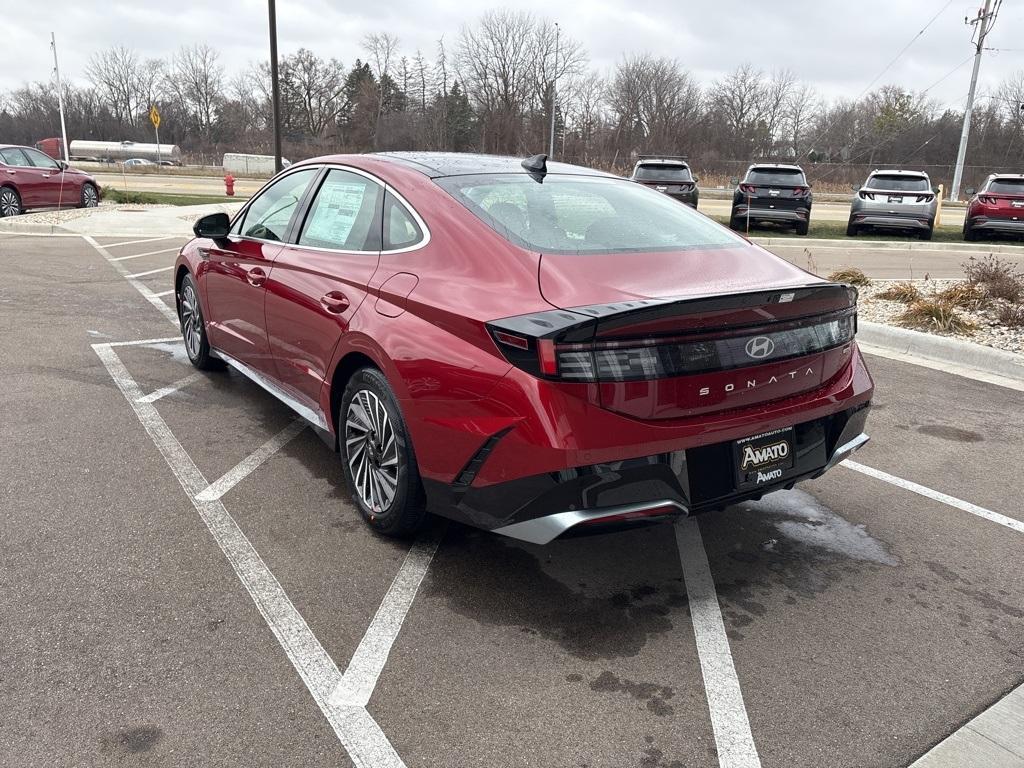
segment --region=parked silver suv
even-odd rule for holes
[[[923,172],[898,170],[874,170],[853,198],[847,230],[847,236],[855,236],[864,228],[911,230],[922,240],[931,240],[938,201],[927,174]]]

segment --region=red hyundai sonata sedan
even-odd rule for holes
[[[530,159],[438,153],[388,153],[313,159],[291,167],[274,178],[233,218],[218,213],[199,220],[175,267],[175,292],[187,353],[197,368],[217,367],[223,360],[291,406],[339,453],[353,501],[372,528],[395,536],[416,530],[428,511],[523,540],[544,544],[571,528],[652,521],[719,508],[820,475],[868,441],[863,429],[874,386],[855,342],[857,291],[806,273],[694,211],[642,185],[581,167]]]
[[[30,147],[0,145],[0,217],[19,215],[27,209],[51,207],[95,207],[100,198],[100,187],[93,177]]]

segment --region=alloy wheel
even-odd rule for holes
[[[17,216],[20,212],[20,207],[19,200],[16,193],[8,187],[0,191],[0,217]]]
[[[399,455],[395,432],[384,405],[375,393],[365,388],[357,392],[347,408],[345,434],[347,459],[358,495],[365,506],[375,514],[380,514],[388,510],[395,498],[398,486]]]
[[[196,360],[200,355],[202,340],[202,318],[196,295],[193,286],[189,283],[183,287],[181,302],[181,322],[184,341],[190,358]]]
[[[84,207],[89,208],[98,206],[98,195],[96,189],[91,185],[86,184],[83,188],[82,194]]]

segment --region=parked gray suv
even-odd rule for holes
[[[855,236],[865,228],[910,230],[922,240],[931,240],[938,201],[927,174],[923,172],[898,170],[875,170],[869,176],[865,183],[854,195],[846,236]]]

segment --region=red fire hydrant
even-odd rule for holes
[[[234,191],[235,178],[230,174],[224,175],[224,181],[226,193],[227,196],[234,196],[235,192]]]

